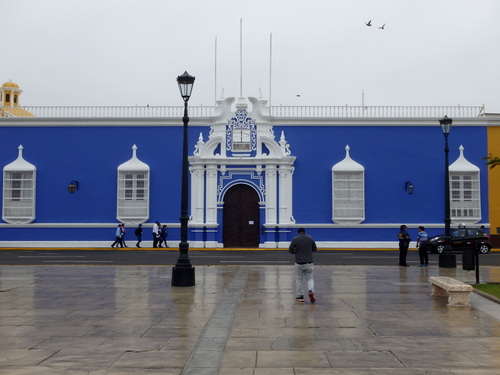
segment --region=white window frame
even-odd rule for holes
[[[450,217],[453,222],[469,222],[476,223],[481,220],[480,180],[479,176],[479,172],[471,171],[462,172],[458,171],[450,172]]]
[[[233,128],[233,136],[232,151],[235,152],[247,151],[251,151],[251,128]]]
[[[4,170],[3,179],[3,198],[2,217],[4,221],[13,224],[24,224],[31,223],[35,218],[36,176],[36,170]]]
[[[337,224],[342,224],[346,225],[359,224],[365,220],[365,194],[364,167],[360,164],[354,161],[350,156],[350,148],[347,144],[345,148],[346,155],[344,159],[332,167],[332,221]]]
[[[364,181],[364,171],[343,171],[333,171],[333,221],[340,224],[345,223],[359,223],[365,220],[365,204]]]
[[[120,170],[118,173],[118,188],[117,215],[117,219],[122,222],[129,224],[141,223],[145,221],[149,218],[149,195],[150,175],[149,171],[141,170],[142,171],[124,170]]]

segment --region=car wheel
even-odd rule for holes
[[[437,253],[442,254],[444,250],[444,246],[445,248],[444,244],[440,244],[436,246],[436,249]]]
[[[489,247],[485,244],[481,244],[479,248],[479,252],[482,254],[485,254],[489,252],[490,251]]]

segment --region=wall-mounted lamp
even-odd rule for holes
[[[405,192],[406,190],[408,194],[413,194],[414,190],[414,187],[411,181],[406,181],[405,184]]]
[[[77,190],[79,190],[79,181],[72,180],[68,186],[68,189],[69,193],[73,193]]]

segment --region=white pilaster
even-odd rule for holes
[[[268,165],[266,168],[266,225],[277,224],[277,207],[276,209],[277,201],[277,169],[275,165]]]
[[[215,165],[207,165],[206,180],[206,224],[217,224],[217,170]]]
[[[191,223],[204,223],[204,176],[205,174],[203,165],[197,165],[191,167],[191,179],[192,183],[191,192]]]
[[[293,171],[293,167],[281,165],[279,171],[279,224],[288,224],[293,222],[292,215],[293,217],[292,210],[292,188],[293,186],[292,181]]]

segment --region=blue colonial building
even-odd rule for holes
[[[305,227],[322,248],[397,248],[396,235],[401,224],[406,224],[415,238],[417,226],[424,225],[430,234],[442,234],[444,225],[444,140],[438,120],[445,115],[453,119],[453,128],[449,138],[452,223],[489,227],[488,170],[482,158],[488,154],[488,128],[500,126],[500,115],[485,114],[483,107],[302,107],[268,106],[264,99],[250,98],[223,98],[213,107],[189,107],[190,183],[189,243],[192,248],[214,247],[285,248],[299,227]],[[133,229],[141,222],[145,227],[145,246],[150,240],[152,223],[158,221],[169,226],[169,245],[175,247],[179,243],[182,154],[182,107],[20,107],[19,102],[20,88],[9,81],[1,87],[0,162],[3,168],[2,191],[2,221],[0,225],[0,246],[55,246],[110,247],[118,223],[125,223],[129,245],[134,241]]]

